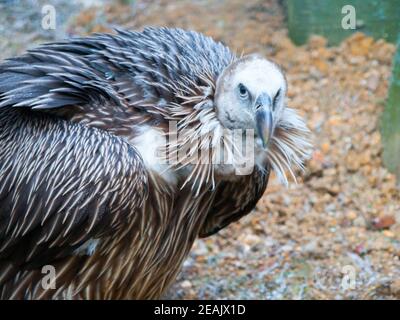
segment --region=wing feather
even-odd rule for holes
[[[101,130],[72,123],[39,113],[4,107],[0,113],[0,269],[7,268],[12,263],[16,269],[36,264],[43,265],[61,257],[72,254],[74,250],[90,239],[99,238],[116,232],[130,221],[147,196],[147,175],[140,157],[134,148],[122,139]]]
[[[251,212],[255,207],[257,202],[263,195],[266,189],[269,179],[270,169],[268,165],[265,169],[255,168],[254,172],[250,175],[244,176],[235,181],[223,181],[217,185],[215,191],[219,195],[215,199],[212,207],[207,216],[199,234],[200,237],[207,237],[212,235]]]

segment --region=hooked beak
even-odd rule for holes
[[[274,125],[272,109],[272,103],[271,99],[268,94],[262,93],[256,100],[255,106],[256,112],[256,129],[258,136],[262,139],[263,148],[266,149],[272,137],[274,130]]]

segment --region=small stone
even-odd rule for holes
[[[390,292],[394,295],[399,298],[400,296],[400,279],[397,279],[393,281],[390,285]]]
[[[357,217],[356,220],[355,218],[353,222],[354,226],[361,227],[366,227],[366,223],[365,219],[361,216]]]
[[[353,211],[349,211],[346,216],[347,216],[348,219],[352,221],[356,219],[358,217],[357,213]]]
[[[285,252],[288,252],[293,251],[293,246],[288,244],[283,246],[282,246],[281,250]]]
[[[246,244],[238,244],[237,247],[237,249],[240,253],[245,254],[249,252],[251,248],[252,247]]]
[[[362,255],[366,253],[367,251],[364,245],[363,244],[359,244],[354,248],[354,252],[359,255],[361,256]]]
[[[316,241],[311,241],[309,242],[303,247],[303,251],[306,253],[314,253],[318,247],[318,245]]]
[[[388,230],[384,230],[382,233],[386,236],[390,238],[393,238],[395,235],[392,231]]]
[[[366,85],[369,90],[374,91],[378,88],[380,81],[379,77],[375,75],[371,75],[367,80]]]
[[[192,283],[190,281],[186,280],[185,279],[182,283],[181,281],[181,287],[187,289],[192,287]]]
[[[321,149],[324,154],[328,153],[328,152],[330,149],[330,144],[328,142],[324,142],[321,146]]]
[[[246,234],[238,239],[247,245],[252,246],[257,244],[261,242],[261,238],[260,237],[253,234]]]
[[[379,218],[373,219],[372,224],[372,226],[375,228],[373,229],[379,230],[388,228],[397,222],[396,221],[394,217],[395,216],[390,215],[386,215]]]
[[[310,48],[316,49],[321,47],[325,47],[327,45],[327,41],[324,37],[316,35],[314,35],[310,37],[309,41],[308,45],[309,43]]]

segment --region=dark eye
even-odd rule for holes
[[[273,100],[273,108],[275,111],[277,101],[280,95],[281,91],[281,89],[279,89],[275,96]]]
[[[248,91],[246,87],[242,84],[239,84],[239,89],[240,97],[243,99],[247,99],[248,95]]]

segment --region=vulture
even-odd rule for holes
[[[287,82],[282,70],[278,65],[258,54],[238,56],[223,44],[197,32],[161,27],[148,27],[141,31],[116,30],[114,34],[98,34],[45,44],[0,63],[0,299],[156,299],[162,297],[177,275],[196,238],[210,236],[249,213],[265,191],[271,170],[284,183],[300,169],[311,153],[310,133],[302,117],[286,105]],[[51,286],[45,286],[49,268],[53,271]]]

